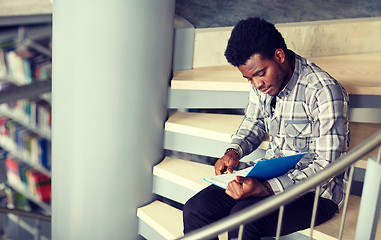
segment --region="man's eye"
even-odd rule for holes
[[[263,77],[266,73],[264,70],[262,73],[261,71],[258,75],[259,77]]]

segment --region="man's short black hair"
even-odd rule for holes
[[[258,53],[263,57],[269,59],[273,59],[276,49],[281,48],[287,54],[287,47],[283,38],[279,31],[275,28],[274,24],[268,22],[259,18],[248,18],[248,19],[239,21],[237,25],[233,29],[225,52],[225,56],[228,62],[237,67],[245,64],[248,59],[253,55]]]

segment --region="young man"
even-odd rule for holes
[[[229,183],[226,191],[213,185],[206,188],[187,201],[183,209],[184,221],[184,233],[188,233],[261,201],[270,195],[277,194],[323,170],[348,150],[349,142],[348,115],[348,95],[338,82],[312,62],[297,55],[287,48],[283,38],[272,24],[258,18],[249,18],[238,23],[232,31],[225,54],[229,63],[236,67],[251,84],[249,101],[242,124],[237,131],[223,157],[216,162],[214,171],[217,175],[226,172],[231,173],[238,164],[239,159],[255,150],[260,144],[265,135],[269,135],[269,145],[264,158],[286,156],[306,152],[308,153],[294,168],[284,175],[262,182],[254,178],[241,177]],[[317,225],[327,221],[337,212],[343,201],[346,175],[342,174],[333,178],[321,188],[316,220]],[[310,192],[285,206],[282,229],[283,235],[310,227],[314,196],[314,192]],[[275,236],[278,216],[278,210],[244,226],[243,239],[259,239],[265,236]],[[229,233],[229,238],[237,237],[237,230]]]

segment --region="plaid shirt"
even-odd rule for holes
[[[291,170],[287,174],[268,180],[275,194],[282,192],[287,188],[304,180],[322,170],[348,150],[349,142],[349,129],[348,116],[349,100],[348,95],[343,87],[327,73],[310,61],[295,54],[295,68],[291,79],[276,97],[276,106],[274,110],[270,104],[273,97],[251,87],[249,101],[243,121],[232,139],[230,147],[237,149],[242,157],[254,151],[260,144],[265,135],[269,135],[269,147],[266,152],[265,158],[270,158],[290,155],[307,152],[306,156]],[[333,178],[321,187],[320,196],[332,200],[341,207],[342,203],[347,176],[343,174]]]

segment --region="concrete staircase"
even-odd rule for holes
[[[181,157],[168,156],[153,168],[153,193],[159,196],[163,201],[157,200],[136,210],[139,221],[139,234],[148,240],[175,239],[182,236],[182,214],[181,207],[189,198],[209,184],[203,178],[214,174],[214,167],[207,162],[196,160],[200,158],[217,158],[221,157],[229,142],[232,134],[236,131],[242,120],[242,110],[247,104],[249,86],[237,70],[230,66],[222,59],[227,40],[227,34],[232,28],[217,28],[213,29],[196,29],[192,69],[179,70],[174,72],[169,91],[169,117],[165,125],[164,149],[189,154],[187,159],[178,159]],[[356,102],[351,114],[351,149],[381,128],[381,72],[379,68],[381,64],[381,32],[373,31],[367,39],[357,38],[352,41],[346,39],[358,35],[352,32],[361,27],[366,32],[375,26],[381,26],[381,18],[333,21],[277,25],[291,48],[299,46],[296,52],[313,60],[340,81]],[[315,228],[313,238],[327,240],[337,238],[342,214],[338,214],[331,221]],[[344,239],[353,239],[361,197],[351,195],[345,230]],[[308,239],[310,231],[306,230],[283,237],[281,239]],[[245,159],[261,157],[268,145],[265,140],[258,150]],[[364,169],[366,165],[366,158],[357,163],[356,168]],[[307,49],[316,45],[321,47],[320,51],[312,52]],[[363,44],[374,41],[378,43],[373,49]],[[314,39],[311,46],[302,41]],[[221,234],[219,239],[227,239],[227,234]],[[346,48],[339,43],[345,38]],[[198,109],[195,113],[183,109]],[[375,239],[381,239],[380,232]],[[325,43],[328,35],[330,43]],[[368,156],[373,156],[377,154],[373,152]],[[370,110],[364,114],[363,109]],[[369,117],[363,117],[370,113]]]

